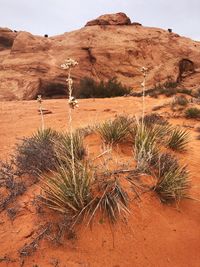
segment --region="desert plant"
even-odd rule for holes
[[[169,162],[167,161],[163,161],[162,165],[162,169],[160,173],[160,175],[154,189],[156,191],[160,198],[162,202],[166,202],[179,201],[183,198],[188,197],[188,193],[190,188],[190,182],[188,174],[188,172],[185,166],[181,167],[178,165],[176,159],[173,164],[173,160],[171,159],[170,161],[171,165],[169,168]]]
[[[199,119],[200,117],[200,109],[193,107],[195,108],[188,108],[185,112],[185,116],[186,118],[190,118]]]
[[[68,156],[71,160],[72,157],[71,142],[71,138],[72,138],[74,161],[83,159],[85,153],[85,149],[83,143],[83,136],[81,132],[80,131],[76,131],[72,133],[72,136],[69,133],[61,134],[59,140],[56,145],[56,150],[60,157],[64,156],[64,157]]]
[[[158,151],[158,146],[157,139],[158,137],[156,131],[155,131],[151,128],[149,128],[142,123],[143,122],[138,122],[135,129],[134,148],[134,152],[137,165],[136,167],[139,171],[146,172],[148,171],[150,162],[151,162],[153,158],[157,155]]]
[[[167,125],[168,123],[166,119],[159,114],[157,113],[153,113],[145,115],[143,120],[145,125],[150,127],[151,126],[155,124],[162,125]]]
[[[181,96],[175,96],[172,103],[172,106],[177,105],[183,106],[187,106],[187,105],[189,102],[185,96],[183,95],[179,95]]]
[[[99,186],[99,192],[97,197],[92,200],[86,208],[86,214],[89,218],[89,222],[87,223],[90,223],[95,214],[99,211],[100,211],[104,214],[103,215],[107,216],[109,220],[111,223],[115,223],[123,211],[125,214],[129,212],[128,207],[129,200],[128,195],[124,190],[121,185],[117,179],[110,179],[102,182]]]
[[[97,129],[102,139],[108,144],[114,144],[119,143],[127,139],[129,135],[130,125],[132,124],[133,120],[130,118],[126,116],[119,116],[112,120],[108,120],[99,125],[99,126]]]
[[[59,137],[57,132],[49,128],[43,130],[39,130],[34,134],[30,137],[23,138],[20,143],[16,145],[14,154],[12,155],[13,161],[20,173],[27,173],[37,175],[42,172],[50,169],[54,169],[57,159],[56,153],[54,148],[55,146],[55,142]]]
[[[93,178],[91,173],[89,170],[88,165],[79,161],[75,161],[75,169],[72,168],[71,160],[67,157],[65,157],[65,161],[63,157],[61,162],[56,166],[56,171],[52,171],[50,175],[43,176],[41,179],[42,181],[42,187],[43,193],[41,196],[42,201],[46,204],[48,208],[55,210],[64,214],[71,214],[77,216],[86,205],[91,201],[90,186]]]
[[[81,78],[78,88],[77,93],[77,97],[82,98],[98,98],[113,97],[126,95],[130,93],[131,89],[123,85],[115,78],[110,79],[106,82],[101,81],[99,82],[94,81],[92,78],[86,77],[82,79]]]
[[[186,148],[187,143],[188,145],[189,139],[189,133],[185,130],[182,129],[178,127],[175,127],[171,132],[166,144],[167,144],[167,146],[173,150],[182,151],[184,151]]]

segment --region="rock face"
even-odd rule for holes
[[[33,35],[26,32],[14,32],[8,29],[0,28],[0,100],[27,99],[35,99],[38,93],[48,97],[58,97],[63,96],[66,92],[66,71],[61,69],[60,66],[66,58],[71,57],[78,61],[79,65],[72,72],[76,87],[76,83],[82,78],[86,76],[90,77],[98,81],[105,80],[115,77],[124,84],[131,87],[135,91],[139,91],[142,78],[140,70],[143,65],[149,69],[147,80],[147,88],[152,88],[167,81],[168,79],[179,82],[181,87],[189,89],[196,89],[200,88],[200,43],[184,37],[180,37],[174,33],[170,33],[166,30],[155,28],[150,28],[132,24],[125,14],[121,13],[111,15],[105,15],[100,17],[93,22],[86,23],[94,26],[90,27],[85,27],[79,30],[48,38]],[[98,23],[104,21],[102,25]]]
[[[94,20],[87,22],[86,26],[103,25],[131,25],[131,21],[129,17],[127,17],[127,15],[121,12],[120,13],[112,14],[103,15]]]

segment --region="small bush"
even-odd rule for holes
[[[125,140],[129,137],[130,131],[130,126],[132,123],[132,119],[129,118],[124,116],[119,116],[112,120],[108,120],[101,124],[97,129],[100,134],[102,139],[108,144],[114,144],[119,143]]]
[[[125,86],[124,86],[119,82],[118,82],[116,78],[113,78],[111,79],[107,82],[102,82],[104,81],[99,82],[99,83],[90,78],[86,77],[80,81],[77,92],[77,97],[82,98],[104,98],[113,97],[122,96],[126,95],[130,93],[131,89]]]
[[[189,139],[189,133],[186,131],[180,128],[177,127],[173,129],[167,141],[167,146],[173,150],[182,151],[184,151],[186,148],[187,143],[188,145]]]
[[[32,136],[27,138],[23,138],[21,143],[17,144],[15,150],[15,154],[14,152],[13,159],[14,163],[21,174],[28,173],[33,175],[37,175],[44,171],[46,171],[50,169],[54,169],[56,164],[57,158],[54,148],[54,142],[58,137],[58,133],[49,128],[44,130],[39,130]]]
[[[185,116],[186,118],[190,118],[199,119],[200,117],[200,109],[193,107],[195,108],[188,108],[185,112]]]
[[[180,167],[175,159],[173,163],[173,157],[172,159],[171,157],[169,162],[166,157],[164,157],[161,164],[161,169],[156,186],[155,185],[155,190],[159,196],[162,202],[166,202],[179,201],[183,198],[187,197],[188,196],[188,192],[190,188],[190,182],[188,176],[188,172],[186,168],[187,167]]]

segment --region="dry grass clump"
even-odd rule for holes
[[[68,133],[64,133],[66,134],[61,134],[56,146],[57,153],[59,154],[59,157],[61,157],[61,155],[65,157],[68,156],[66,157],[72,158],[71,145],[71,135]],[[85,149],[83,143],[83,135],[79,130],[72,133],[72,138],[73,148],[74,160],[82,160],[85,154]]]
[[[179,151],[183,151],[186,150],[186,147],[189,141],[189,133],[187,131],[177,127],[173,129],[172,130],[169,137],[167,141],[167,146],[173,150]]]
[[[97,130],[99,133],[103,141],[108,144],[114,145],[114,144],[122,142],[128,139],[130,132],[130,127],[134,120],[126,116],[119,116],[112,120],[108,120],[103,123],[100,125],[99,126]]]
[[[13,158],[14,163],[21,174],[26,173],[34,175],[37,175],[42,172],[50,169],[54,169],[56,164],[57,158],[55,151],[54,146],[55,141],[57,140],[59,136],[57,132],[49,128],[43,130],[39,130],[34,134],[30,137],[23,138],[21,143],[17,144],[15,148],[15,152]]]
[[[154,189],[156,191],[160,198],[162,202],[166,202],[179,201],[183,198],[188,197],[190,186],[190,182],[188,172],[186,167],[185,166],[183,167],[179,166],[178,162],[175,157],[174,157],[169,154],[164,154],[159,157],[159,161],[157,167],[158,175],[158,179]]]
[[[199,109],[195,107],[193,108],[188,108],[185,112],[185,117],[187,118],[200,119],[200,109]]]

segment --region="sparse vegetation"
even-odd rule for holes
[[[71,151],[71,135],[68,133],[60,135],[59,142],[57,142],[56,149],[59,156],[60,157],[65,156],[63,157],[67,156],[70,158],[72,158]],[[85,149],[83,143],[83,136],[80,131],[76,131],[72,133],[73,145],[74,160],[82,160],[85,154]]]
[[[89,206],[87,208],[87,215],[89,218],[89,223],[97,212],[100,211],[107,217],[111,223],[115,223],[121,214],[123,212],[127,213],[129,212],[128,207],[129,200],[128,195],[124,190],[117,179],[108,179],[110,180],[103,181],[99,186],[100,195],[95,198],[94,199],[94,200],[90,202]]]
[[[152,130],[154,129],[149,128],[144,124],[142,122],[138,122],[137,126],[136,127],[134,142],[134,147],[135,159],[137,163],[137,169],[142,172],[148,172],[149,170],[149,165],[153,158],[157,155],[158,151],[157,136],[158,138],[156,131]]]
[[[56,164],[57,158],[54,147],[56,142],[54,141],[58,139],[58,133],[49,128],[43,130],[39,130],[34,134],[30,137],[23,138],[20,143],[16,145],[14,154],[12,155],[14,163],[21,174],[28,173],[36,176],[42,172],[47,170],[54,169]]]
[[[50,175],[42,177],[42,181],[43,185],[42,187],[43,191],[42,199],[49,208],[64,214],[78,215],[81,211],[91,200],[90,189],[90,185],[93,178],[91,173],[89,170],[88,165],[78,161],[75,162],[75,167],[73,171],[71,161],[68,157],[65,157],[65,161],[63,157],[61,162],[56,166],[56,171],[52,171]]]
[[[185,96],[183,95],[178,95],[180,96],[175,96],[173,101],[172,106],[177,105],[183,106],[187,106],[189,102]]]
[[[185,112],[185,117],[187,118],[200,119],[200,109],[199,109],[195,107],[193,108],[188,108]]]
[[[127,140],[128,137],[130,132],[130,127],[133,121],[131,118],[124,116],[119,116],[112,120],[108,120],[103,123],[98,127],[98,131],[105,143],[110,144],[114,144]]]
[[[184,151],[185,150],[187,145],[189,141],[189,133],[186,131],[180,128],[176,127],[177,128],[174,128],[170,134],[170,135],[167,141],[167,146],[173,150],[182,151]]]
[[[115,78],[110,79],[106,82],[100,81],[102,82],[97,82],[92,79],[93,78],[85,77],[80,82],[77,91],[77,97],[80,98],[104,98],[122,96],[126,95],[130,93],[131,89],[123,85]]]
[[[176,159],[168,155],[162,155],[160,158],[160,166],[158,180],[154,189],[156,191],[160,198],[162,202],[166,202],[179,201],[183,198],[188,197],[188,195],[190,187],[190,183],[188,175],[188,172],[185,166],[184,167],[180,167]]]
[[[145,115],[143,121],[146,126],[149,127],[155,124],[162,125],[167,125],[168,123],[166,119],[162,116],[157,113],[150,113],[152,114]]]

